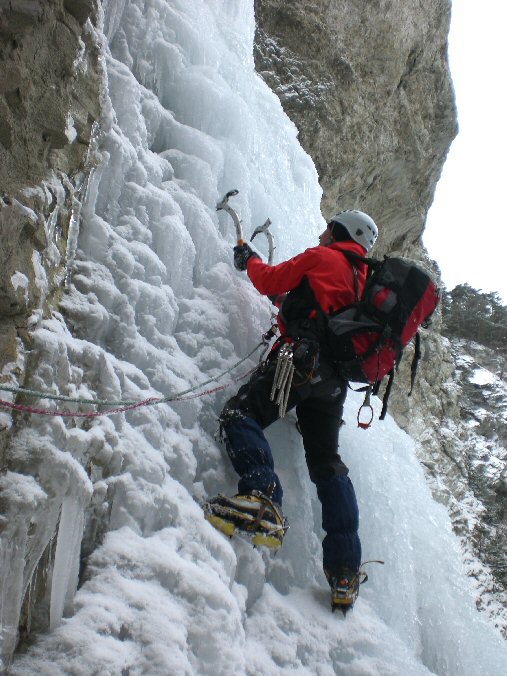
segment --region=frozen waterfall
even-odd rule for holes
[[[340,450],[350,468],[360,503],[364,559],[383,558],[386,565],[373,568],[352,614],[345,619],[330,613],[327,587],[321,568],[319,503],[307,475],[301,441],[290,415],[269,431],[285,492],[285,510],[292,525],[280,554],[273,558],[241,541],[229,541],[204,521],[198,501],[220,491],[234,491],[236,479],[223,450],[214,441],[216,415],[228,393],[222,392],[184,402],[148,407],[87,422],[35,417],[20,439],[18,451],[32,470],[42,472],[56,499],[45,499],[33,483],[22,486],[27,498],[45,504],[52,530],[60,517],[51,603],[52,627],[15,659],[11,674],[151,674],[310,674],[499,676],[507,673],[507,652],[503,640],[474,608],[474,588],[462,569],[460,550],[445,509],[433,501],[411,441],[390,419],[365,432],[354,427],[359,395],[349,395]],[[107,399],[140,399],[180,392],[226,370],[253,347],[270,324],[270,305],[232,265],[233,227],[228,215],[215,212],[216,202],[232,187],[240,190],[235,202],[248,235],[269,217],[276,240],[275,263],[315,244],[323,223],[319,208],[321,193],[314,165],[298,144],[296,129],[284,114],[277,98],[255,73],[253,60],[254,0],[104,0],[103,31],[107,99],[98,143],[102,162],[89,181],[69,291],[58,314],[38,324],[33,343],[43,356],[34,378],[42,388],[55,381],[63,393]],[[83,508],[96,531],[84,535],[100,543],[87,561],[81,586],[75,593]],[[240,368],[245,372],[255,364],[252,359]],[[266,255],[265,241],[258,242],[259,252]]]

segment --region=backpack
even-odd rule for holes
[[[439,301],[439,291],[431,275],[415,262],[406,258],[386,257],[382,261],[363,257],[344,251],[343,253],[352,265],[356,287],[356,302],[337,311],[325,316],[325,349],[344,378],[350,381],[365,384],[366,398],[358,414],[358,426],[368,428],[373,418],[373,411],[370,404],[370,394],[378,394],[382,378],[389,376],[380,419],[384,419],[395,370],[399,365],[404,347],[415,337],[415,352],[411,370],[411,395],[420,354],[420,338],[418,332],[420,326],[426,326]],[[359,260],[368,266],[367,280],[360,299],[356,265]],[[371,420],[367,423],[360,422],[361,409],[365,407],[371,411]]]

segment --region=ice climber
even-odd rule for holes
[[[262,431],[279,418],[280,406],[271,400],[275,375],[284,346],[291,345],[294,372],[286,405],[287,411],[295,407],[311,481],[315,483],[322,508],[322,525],[326,534],[322,544],[324,572],[332,590],[332,602],[344,612],[352,606],[357,596],[360,582],[361,545],[358,533],[358,504],[348,470],[338,452],[338,439],[348,384],[334,366],[328,355],[319,317],[355,302],[366,281],[366,266],[363,262],[351,263],[342,252],[347,251],[363,256],[371,250],[379,234],[374,220],[362,211],[350,210],[335,214],[319,238],[319,245],[309,249],[285,262],[272,266],[263,263],[258,255],[246,244],[234,247],[234,266],[241,271],[246,271],[255,288],[279,306],[278,322],[281,336],[268,358],[226,404],[219,418],[227,452],[235,470],[239,474],[238,494],[231,498],[221,495],[207,503],[208,519],[223,532],[231,534],[238,528],[254,534],[256,544],[280,546],[287,526],[281,510],[283,490],[275,470],[271,449]]]

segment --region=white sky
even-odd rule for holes
[[[507,60],[505,50],[507,19],[507,4],[502,0],[483,0],[480,4],[473,0],[453,0],[449,50],[450,66],[456,93],[460,132],[452,145],[437,188],[434,203],[429,212],[424,238],[424,242],[430,254],[440,265],[444,282],[449,290],[458,284],[466,282],[476,289],[500,292],[503,302],[507,304],[507,172],[505,164],[507,158],[506,107]]]

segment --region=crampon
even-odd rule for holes
[[[331,609],[333,613],[338,609],[341,610],[344,616],[353,608],[354,604],[358,597],[360,585],[365,583],[368,579],[368,575],[362,569],[364,565],[371,563],[377,563],[384,564],[384,562],[379,560],[365,562],[360,566],[359,570],[355,571],[345,567],[336,571],[324,570],[327,579],[331,589]]]
[[[255,547],[260,546],[276,550],[282,545],[284,536],[289,527],[286,519],[283,515],[280,508],[265,495],[259,491],[252,491],[251,493],[229,497],[220,494],[203,505],[204,516],[216,529],[230,537],[238,535],[247,537]]]

